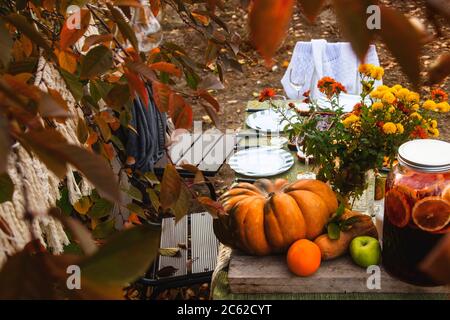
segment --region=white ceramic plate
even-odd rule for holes
[[[353,111],[353,107],[358,103],[361,102],[361,97],[358,95],[349,94],[341,93],[339,97],[339,103],[343,108],[344,112],[349,112]],[[325,95],[321,94],[316,102],[320,105],[319,106],[325,109],[327,109],[331,108],[331,105]]]
[[[264,110],[253,113],[248,116],[246,123],[249,127],[255,130],[268,133],[269,132],[282,132],[284,128],[288,123],[283,117],[280,113],[272,109],[267,109],[269,110]],[[291,110],[288,110],[284,112],[287,118],[294,123],[299,121],[297,117],[295,112]]]
[[[236,172],[243,175],[254,177],[264,177],[273,176],[284,172],[290,169],[294,162],[293,156],[285,150],[272,147],[259,147],[239,151],[232,156],[229,161],[230,167]]]

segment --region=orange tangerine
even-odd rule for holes
[[[425,231],[431,232],[438,231],[442,229],[447,226],[450,222],[450,202],[439,197],[427,197],[417,202],[413,208],[412,214],[412,218],[415,224],[421,229]]]
[[[405,227],[408,223],[410,219],[411,211],[410,207],[406,198],[404,194],[395,189],[391,189],[393,190],[388,191],[385,198],[385,202],[386,214],[390,222],[394,225],[401,228]]]
[[[313,274],[317,271],[320,266],[321,262],[321,252],[318,246],[313,242],[304,238],[293,243],[290,247],[287,254],[287,264],[290,271],[299,276],[309,276]]]

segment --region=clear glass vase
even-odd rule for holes
[[[142,52],[148,52],[153,49],[159,46],[163,38],[162,29],[160,24],[153,14],[148,0],[141,0],[141,7],[137,7],[132,9],[131,24],[134,32],[138,41],[139,50]]]

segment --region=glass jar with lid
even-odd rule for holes
[[[386,183],[386,190],[383,235],[383,264],[388,273],[402,280],[416,285],[429,286],[438,285],[419,269],[419,265],[427,255],[445,234],[450,232],[450,143],[438,140],[424,139],[410,141],[400,146],[398,154],[398,164],[391,170]]]

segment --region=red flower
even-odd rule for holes
[[[419,126],[416,126],[414,130],[411,134],[412,139],[413,138],[417,138],[424,139],[428,138],[428,135],[425,129],[422,127],[418,125]]]
[[[324,93],[328,98],[330,98],[334,95],[338,95],[342,92],[347,92],[345,87],[334,79],[330,77],[324,77],[318,81],[317,87],[318,87],[320,92]]]
[[[260,93],[259,97],[259,101],[262,102],[271,98],[275,96],[276,94],[276,93],[275,89],[271,88],[264,88]]]
[[[432,101],[433,100],[436,102],[443,102],[448,100],[448,94],[444,91],[441,89],[436,89],[431,92]]]
[[[382,128],[384,126],[385,122],[383,121],[378,121],[376,124],[377,127]]]
[[[353,109],[352,113],[358,116],[360,116],[362,112],[362,105],[361,103],[357,103],[353,108]]]
[[[403,112],[404,114],[409,115],[411,112],[411,110],[405,106],[402,102],[398,102],[397,106],[399,110]]]

